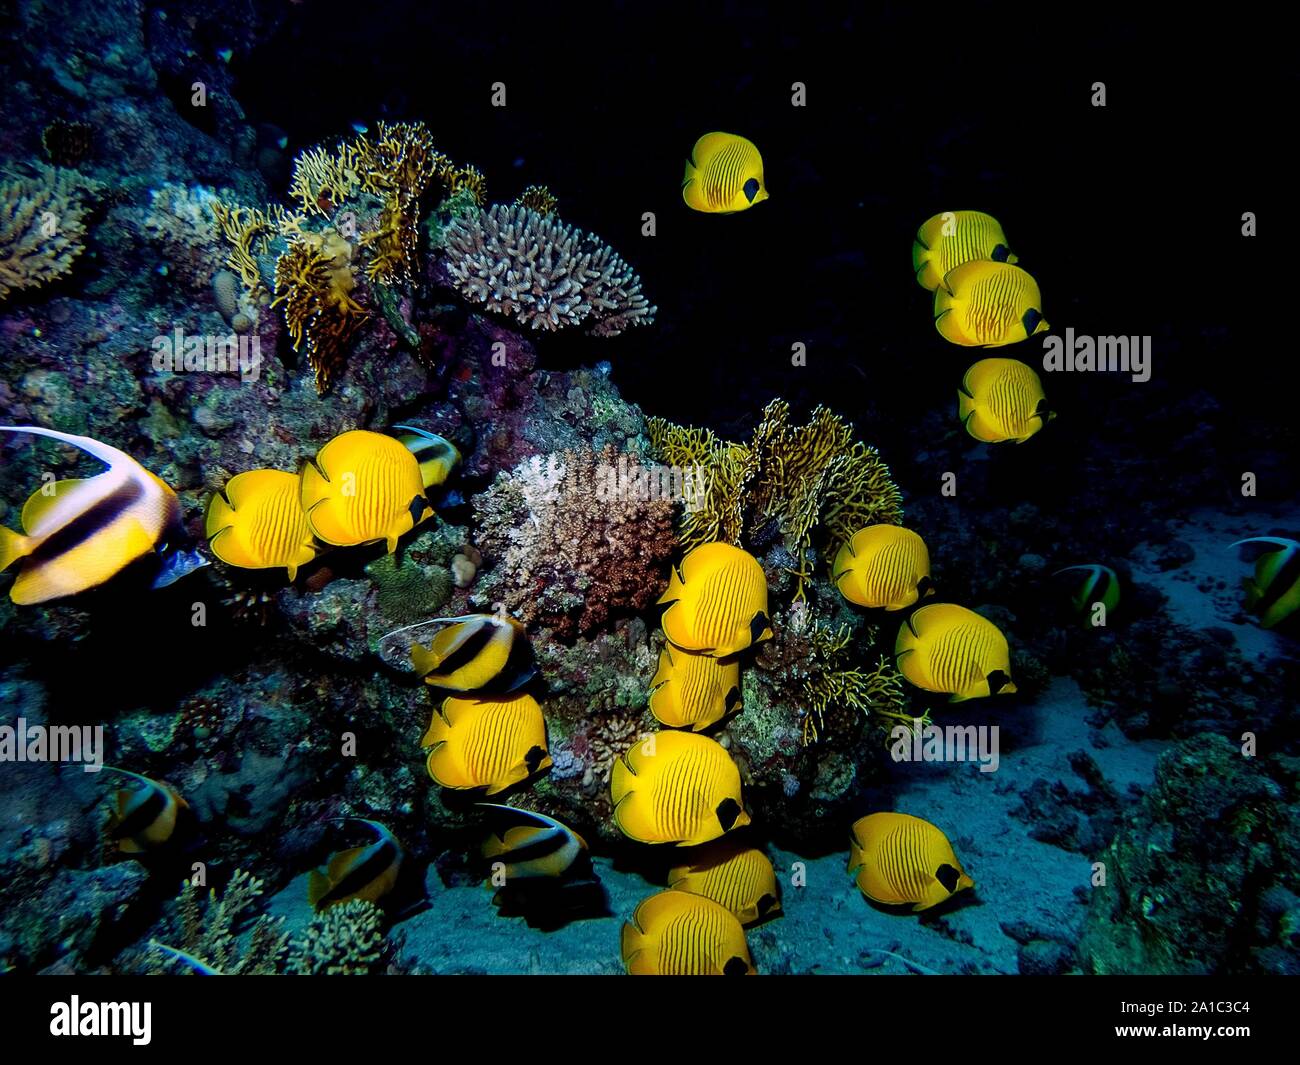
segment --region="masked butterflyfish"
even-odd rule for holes
[[[755,145],[744,137],[720,132],[707,133],[698,139],[686,164],[682,187],[682,198],[691,209],[707,213],[732,213],[743,211],[769,197],[764,181],[762,157]]]
[[[931,292],[939,287],[945,275],[958,266],[974,261],[991,261],[1015,264],[1018,260],[1008,247],[1006,237],[999,222],[990,215],[975,210],[938,213],[920,227],[914,240],[912,252],[914,270],[918,283]]]
[[[396,550],[398,538],[432,516],[416,456],[393,437],[364,430],[351,430],[331,439],[301,471],[301,500],[311,532],[322,541],[333,546],[349,546],[384,540],[390,553]]]
[[[205,519],[205,532],[211,549],[218,558],[229,565],[249,569],[286,568],[290,582],[295,579],[298,567],[312,561],[317,556],[317,547],[301,504],[300,478],[296,474],[270,469],[260,469],[237,474],[210,498]]]
[[[387,827],[376,821],[359,818],[339,818],[367,825],[375,834],[374,840],[367,844],[338,852],[331,856],[324,870],[312,870],[308,880],[308,902],[317,912],[355,899],[376,903],[392,890],[397,880],[404,854],[401,844]]]
[[[1260,626],[1266,629],[1272,628],[1297,610],[1300,605],[1300,542],[1285,538],[1267,536],[1244,539],[1231,545],[1234,549],[1240,545],[1258,543],[1270,545],[1277,549],[1266,551],[1256,559],[1254,577],[1243,578],[1248,608],[1260,616]]]
[[[105,463],[109,469],[88,478],[56,480],[40,487],[27,500],[21,512],[22,534],[0,526],[0,571],[21,560],[21,566],[9,593],[14,604],[30,606],[82,592],[102,585],[135,562],[164,548],[168,537],[180,531],[180,504],[173,489],[124,452],[93,439],[34,426],[0,426],[0,432],[34,434],[76,447]]]
[[[116,793],[107,828],[108,837],[122,853],[138,854],[157,849],[168,843],[174,835],[180,811],[189,807],[186,801],[171,787],[137,773],[105,765],[100,770],[122,774],[137,782],[140,787],[119,789]]]
[[[883,905],[911,905],[913,912],[922,911],[946,900],[959,891],[974,887],[974,882],[964,871],[944,833],[931,823],[911,815],[889,812],[872,814],[855,821],[853,828],[847,872],[856,873],[856,884],[868,899]]]
[[[694,547],[671,572],[668,587],[657,603],[668,605],[662,617],[663,630],[669,641],[679,648],[720,657],[730,656],[773,635],[768,612],[768,590],[765,575],[759,562],[745,550],[723,542],[713,542]]]
[[[755,972],[741,923],[728,909],[708,897],[668,889],[642,901],[621,933],[621,953],[627,972],[632,975],[751,975]]]
[[[1117,607],[1120,599],[1120,587],[1118,575],[1110,567],[1098,564],[1087,564],[1066,567],[1053,573],[1054,577],[1069,572],[1083,572],[1085,576],[1072,600],[1074,610],[1081,612],[1089,612],[1095,604],[1100,603],[1104,606],[1108,616]]]
[[[511,696],[474,698],[447,697],[434,713],[430,725],[421,742],[422,747],[430,748],[426,764],[430,777],[442,786],[454,789],[486,787],[490,796],[528,778],[553,763],[548,753],[545,723],[539,704],[530,694],[522,693]]]
[[[933,595],[928,549],[923,539],[915,532],[895,525],[879,524],[860,529],[839,548],[832,569],[832,579],[840,593],[849,601],[864,607],[897,611],[910,606],[924,596]]]
[[[502,693],[517,690],[534,677],[537,671],[531,647],[523,624],[505,615],[479,614],[458,618],[434,619],[414,627],[440,622],[451,622],[436,634],[427,648],[417,642],[411,647],[410,657],[415,670],[431,687],[456,692],[483,691]]]
[[[611,776],[611,794],[615,824],[628,838],[647,843],[697,844],[712,840],[735,828],[751,823],[743,807],[739,769],[726,750],[714,740],[691,732],[663,731],[647,736],[614,761]]]
[[[428,489],[439,487],[446,481],[461,460],[460,452],[451,442],[434,433],[410,425],[397,425],[393,427],[401,433],[397,438],[416,458],[424,487]]]
[[[1014,693],[1017,689],[1010,677],[1009,648],[1004,635],[991,621],[964,607],[946,603],[937,603],[920,607],[900,626],[895,649],[896,663],[904,678],[916,686],[929,691],[951,693],[953,702],[1003,693]]]
[[[1042,312],[1042,302],[1037,283],[1031,275],[1019,267],[1008,263],[977,261],[966,263],[950,271],[935,292],[934,313],[936,328],[948,341],[965,346],[996,347],[1024,340],[1049,329]]]
[[[739,665],[736,658],[716,658],[705,654],[688,652],[666,643],[660,654],[658,670],[651,681],[649,708],[654,717],[664,725],[674,728],[688,728],[699,731],[717,722],[741,706]]]
[[[724,906],[746,927],[781,910],[780,893],[772,863],[762,851],[728,837],[704,845],[693,852],[689,862],[671,869],[667,878],[671,889],[702,895]]]
[[[1056,415],[1048,408],[1040,378],[1034,369],[1017,360],[1006,358],[990,358],[975,362],[965,373],[958,395],[958,414],[969,435],[985,443],[998,443],[1010,440],[1023,444]]]

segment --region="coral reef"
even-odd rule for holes
[[[373,903],[358,898],[343,904],[331,907],[313,918],[300,939],[295,940],[286,971],[298,975],[368,975],[374,973],[381,963],[384,954],[385,938],[382,926],[382,911]]]
[[[557,636],[588,635],[606,627],[614,616],[646,610],[666,585],[666,565],[675,547],[671,500],[650,492],[653,469],[642,465],[635,456],[619,455],[610,446],[598,453],[585,449],[533,458],[498,476],[494,484],[474,500],[479,545],[488,565],[476,594],[504,604],[529,626],[553,628]]]
[[[51,167],[36,163],[33,167],[36,176],[15,178],[0,183],[0,300],[4,300],[11,292],[39,287],[67,274],[84,250],[85,222],[91,204],[103,187],[74,170]]]
[[[94,128],[86,122],[56,119],[42,130],[41,143],[48,159],[54,166],[75,168],[87,161],[94,149]]]
[[[582,230],[521,205],[496,205],[485,212],[463,214],[453,220],[444,234],[447,268],[454,285],[464,298],[510,317],[531,329],[552,331],[578,325],[594,335],[613,336],[632,326],[652,323],[656,311],[641,292],[640,277],[607,245]]]
[[[704,470],[703,496],[684,510],[679,534],[685,548],[716,540],[756,548],[778,530],[795,565],[796,597],[801,598],[811,572],[813,547],[818,547],[828,563],[843,542],[864,525],[885,523],[902,524],[902,496],[875,449],[853,439],[853,427],[825,407],[815,408],[807,425],[791,426],[789,404],[778,398],[767,404],[749,445],[723,441],[708,429],[677,426],[657,417],[648,420],[648,431],[657,456],[674,467]]]
[[[1298,973],[1297,949],[1300,945],[1300,901],[1287,880],[1300,861],[1300,806],[1295,799],[1300,762],[1290,756],[1249,757],[1223,737],[1205,734],[1181,741],[1160,757],[1155,786],[1126,818],[1108,849],[1094,857],[1106,865],[1106,884],[1093,887],[1091,907],[1079,948],[1082,969],[1091,973],[1192,974]]]
[[[351,264],[354,247],[335,230],[328,229],[322,232],[305,232],[291,239],[288,250],[276,263],[274,307],[284,305],[285,320],[295,351],[304,348],[315,377],[318,392],[324,395],[346,362],[348,344],[369,315],[352,297],[356,282]]]

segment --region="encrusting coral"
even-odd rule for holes
[[[353,247],[337,231],[328,229],[321,232],[304,232],[292,239],[288,251],[277,260],[275,278],[276,297],[270,306],[284,305],[285,321],[296,352],[305,346],[309,363],[314,372],[318,391],[323,395],[345,363],[347,344],[368,315],[351,295],[356,283],[351,264]]]
[[[496,204],[484,212],[469,212],[454,219],[445,231],[445,249],[451,282],[464,298],[510,317],[532,329],[556,330],[579,325],[592,335],[613,336],[632,326],[652,323],[656,310],[642,293],[639,276],[610,247],[591,234],[525,206]]]
[[[74,170],[55,168],[36,163],[37,176],[15,178],[0,183],[0,301],[14,291],[40,287],[66,274],[84,250],[85,220],[93,200],[101,190],[101,186]]]
[[[662,460],[679,469],[703,469],[703,492],[683,513],[679,537],[685,549],[718,539],[744,547],[776,526],[796,564],[797,596],[801,598],[810,573],[812,548],[818,548],[827,562],[855,531],[869,524],[901,524],[903,515],[901,494],[875,449],[853,439],[853,426],[825,407],[816,407],[807,425],[791,426],[789,404],[778,398],[768,404],[749,445],[720,440],[711,430],[676,425],[660,418],[648,418],[648,430],[654,450]]]
[[[478,545],[490,566],[482,571],[480,594],[502,602],[525,623],[555,628],[558,635],[588,634],[605,625],[612,613],[644,611],[657,597],[667,581],[667,563],[677,543],[672,528],[672,502],[650,486],[650,471],[633,456],[617,455],[611,446],[596,454],[589,450],[570,452],[544,460],[538,455],[496,478],[495,484],[475,498]]]

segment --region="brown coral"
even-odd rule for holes
[[[368,315],[350,296],[356,284],[351,265],[352,247],[336,230],[304,232],[290,239],[289,249],[277,260],[273,307],[283,304],[286,324],[296,352],[305,346],[308,359],[315,375],[318,392],[325,393],[345,363],[348,343]]]
[[[0,183],[0,300],[12,292],[42,286],[66,274],[84,250],[85,219],[89,211],[89,203],[102,187],[75,171],[35,164],[36,177],[18,178]]]
[[[717,540],[743,545],[755,533],[776,525],[794,562],[799,598],[810,575],[811,548],[818,547],[828,564],[841,544],[866,524],[902,523],[902,496],[875,448],[853,440],[853,426],[825,407],[817,406],[806,425],[791,426],[789,404],[776,398],[765,407],[760,424],[748,445],[723,441],[708,430],[675,425],[659,418],[648,418],[648,430],[654,450],[666,462],[683,469],[696,468],[704,471],[705,490],[682,515],[681,538],[686,548]]]
[[[652,323],[656,310],[641,292],[640,278],[610,247],[591,234],[521,205],[497,205],[484,212],[468,212],[451,221],[444,238],[449,272],[455,287],[465,298],[535,329],[555,330],[581,325],[591,335],[613,336],[632,326]]]
[[[545,459],[537,455],[504,475],[474,501],[480,533],[477,542],[485,558],[483,594],[506,604],[527,624],[554,627],[559,635],[589,634],[606,625],[613,613],[642,611],[652,603],[666,584],[667,564],[677,542],[672,530],[672,502],[650,487],[649,470],[633,456],[619,455],[609,446],[598,455],[587,449]]]

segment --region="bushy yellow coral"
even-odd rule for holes
[[[356,283],[351,264],[353,246],[335,230],[328,229],[321,232],[302,232],[290,238],[289,249],[276,261],[274,307],[283,305],[286,324],[296,352],[304,348],[315,375],[318,392],[324,393],[346,361],[346,346],[368,315],[351,295]]]
[[[527,187],[515,201],[515,205],[526,207],[543,215],[548,215],[556,211],[558,207],[558,200],[545,185],[532,185]]]
[[[847,628],[837,634],[832,634],[814,658],[821,667],[810,673],[802,683],[804,708],[802,740],[805,746],[816,742],[825,728],[827,712],[833,708],[868,717],[876,725],[887,730],[900,723],[911,725],[912,721],[901,677],[888,657],[881,655],[875,670],[836,668],[842,660],[842,653],[848,642]],[[831,631],[822,629],[823,639]]]
[[[447,179],[449,191],[453,194],[466,190],[472,194],[477,205],[481,207],[487,202],[486,187],[486,177],[473,165],[468,165],[448,172]]]
[[[17,178],[0,183],[0,300],[14,291],[38,287],[67,274],[84,249],[85,218],[101,186],[75,171],[35,164],[37,175],[31,178]]]
[[[816,407],[806,425],[791,426],[789,404],[776,398],[764,409],[761,422],[748,445],[726,442],[707,429],[679,426],[656,417],[647,421],[652,445],[664,463],[681,468],[700,467],[705,471],[705,493],[683,512],[680,537],[686,549],[717,539],[742,546],[746,536],[775,522],[794,561],[800,599],[809,575],[809,553],[817,545],[828,562],[855,530],[872,523],[900,524],[903,516],[901,495],[875,449],[853,439],[853,426],[825,407]]]

